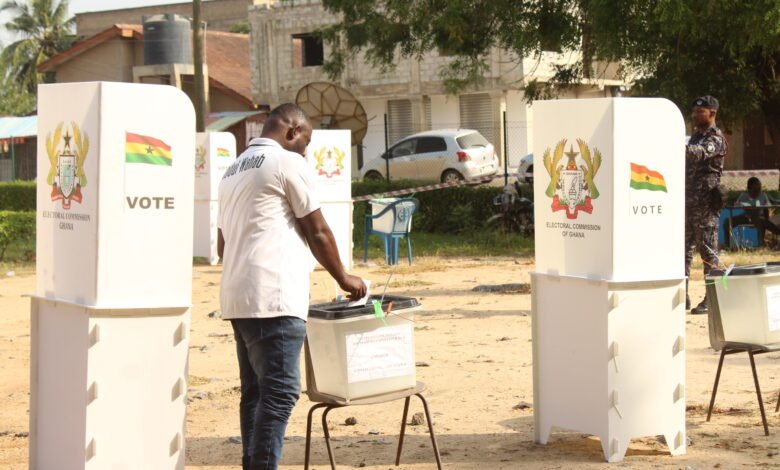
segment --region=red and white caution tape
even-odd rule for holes
[[[740,170],[724,171],[723,176],[739,177],[752,176],[780,176],[780,170],[776,169],[765,169],[763,170]]]
[[[365,201],[375,199],[397,196],[410,194],[445,188],[490,181],[497,178],[504,178],[504,173],[455,181],[451,182],[420,186],[418,187],[395,190],[379,193],[369,195],[359,196],[352,199],[353,202]],[[520,173],[511,173],[507,176],[520,176]]]

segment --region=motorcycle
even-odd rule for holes
[[[533,236],[534,230],[534,214],[533,201],[523,196],[521,184],[516,180],[504,186],[502,193],[493,199],[493,205],[500,208],[500,212],[492,216],[488,219],[488,223],[502,227],[503,231],[520,233],[527,237]]]

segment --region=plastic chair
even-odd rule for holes
[[[720,211],[719,219],[718,234],[720,245],[725,247],[725,234],[730,233],[728,248],[754,248],[759,246],[759,238],[757,228],[751,224],[746,224],[734,226],[730,225],[733,218],[745,214],[745,210],[738,208],[725,208]]]
[[[758,230],[754,225],[747,224],[743,225],[734,226],[731,233],[731,243],[732,247],[745,248],[757,248],[759,245],[759,239]]]
[[[404,440],[406,424],[411,397],[416,396],[421,400],[425,415],[438,470],[442,470],[441,458],[434,432],[432,419],[427,402],[422,393],[427,388],[423,382],[417,382],[415,387],[358,399],[348,400],[322,393],[318,391],[313,369],[313,366],[307,340],[304,341],[304,349],[306,373],[306,393],[313,405],[308,412],[306,434],[304,470],[309,470],[310,460],[312,422],[314,413],[317,409],[324,408],[321,421],[329,459],[331,470],[336,470],[336,463],[331,443],[327,420],[328,413],[333,409],[356,405],[367,405],[378,404],[400,399],[405,399],[395,465],[399,467]]]
[[[409,234],[411,227],[412,217],[419,205],[419,201],[415,198],[403,198],[392,202],[386,206],[383,210],[376,214],[365,214],[365,221],[364,248],[364,262],[366,262],[368,257],[368,239],[369,235],[376,235],[383,239],[386,263],[392,265],[398,263],[398,247],[400,238],[406,237],[407,243],[407,255],[410,266],[412,263],[412,254],[411,239]],[[392,216],[392,222],[386,230],[374,228],[374,221],[390,216]]]

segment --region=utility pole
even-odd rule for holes
[[[196,114],[196,132],[205,132],[205,117],[207,110],[205,91],[205,82],[203,70],[203,33],[201,17],[201,0],[193,0],[193,40],[195,96],[194,102]]]

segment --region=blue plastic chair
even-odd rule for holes
[[[380,212],[373,215],[369,214],[365,215],[364,254],[364,263],[368,259],[368,239],[369,235],[376,235],[383,239],[386,263],[392,265],[398,263],[398,247],[400,238],[406,237],[407,243],[407,253],[409,264],[412,265],[412,252],[410,233],[412,217],[419,205],[419,201],[414,198],[403,198],[395,201],[389,204]],[[392,214],[393,221],[389,231],[376,230],[373,225],[373,221],[386,216]]]
[[[758,228],[751,224],[739,225],[731,227],[729,248],[755,248],[759,246]],[[729,219],[744,214],[745,210],[738,208],[725,208],[721,210],[719,218],[719,233],[718,233],[720,244],[724,246],[726,230],[729,230]]]

